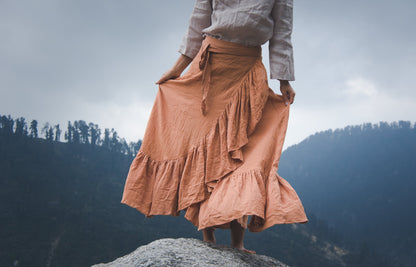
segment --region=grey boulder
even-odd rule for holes
[[[200,240],[189,238],[181,238],[175,239],[167,238],[155,241],[143,246],[139,247],[134,251],[109,263],[101,263],[92,266],[95,267],[134,267],[142,266],[146,267],[167,266],[232,266],[270,266],[289,267],[273,258],[267,256],[248,253],[237,249],[222,245],[213,245]]]

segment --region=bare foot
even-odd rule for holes
[[[243,251],[247,252],[251,254],[255,254],[257,253],[253,250],[249,250],[245,248],[243,248]]]
[[[230,222],[231,234],[231,247],[236,248],[240,250],[244,251],[248,253],[254,254],[257,252],[244,248],[244,244],[243,242],[245,229],[236,221],[238,220],[234,220]]]
[[[233,247],[248,253],[252,254],[256,254],[256,252],[252,250],[249,250],[243,247],[239,247],[231,246]]]
[[[202,230],[203,232],[203,239],[204,241],[209,243],[216,244],[215,231],[215,229],[210,227]]]

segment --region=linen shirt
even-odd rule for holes
[[[269,41],[269,54],[270,78],[291,81],[295,80],[294,73],[294,69],[293,48],[291,40],[291,36],[293,23],[293,0],[196,0],[193,11],[190,18],[188,28],[182,40],[179,50],[180,53],[194,59],[200,48],[204,35],[208,35],[212,37],[245,45],[252,46],[262,45]]]

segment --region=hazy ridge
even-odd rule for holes
[[[202,237],[192,225],[181,216],[177,218],[164,216],[147,219],[135,210],[120,203],[125,178],[135,150],[120,149],[118,136],[95,143],[91,142],[91,135],[64,143],[48,138],[35,137],[27,127],[7,124],[11,118],[2,116],[0,131],[0,217],[2,224],[0,231],[0,265],[35,266],[85,266],[99,262],[107,262],[130,252],[139,246],[164,237]],[[274,257],[292,266],[394,266],[388,261],[405,264],[412,257],[414,236],[403,220],[411,224],[412,214],[397,211],[395,207],[408,207],[415,202],[405,194],[388,194],[387,201],[379,186],[391,184],[387,182],[375,182],[394,179],[400,188],[392,188],[393,193],[405,187],[411,193],[413,184],[409,181],[413,174],[409,160],[414,158],[414,129],[407,121],[385,125],[376,129],[365,125],[318,133],[284,151],[278,172],[293,185],[304,203],[310,222],[305,225],[278,225],[259,234],[246,233],[246,246],[264,254]],[[373,220],[380,210],[371,210],[380,201],[386,201],[392,205],[388,210],[398,219],[377,224],[380,229],[385,231],[378,241],[373,242],[378,233],[365,230],[368,225],[374,228]],[[218,242],[229,244],[229,231],[218,231]],[[377,151],[378,158],[374,158],[374,150],[378,143],[387,153]],[[387,259],[380,256],[385,251],[389,252]],[[349,169],[342,163],[349,159]],[[398,141],[381,146],[391,139]],[[397,217],[405,213],[410,219]],[[383,176],[379,176],[384,170],[391,170]],[[383,155],[395,155],[387,160]],[[356,192],[358,186],[365,193]],[[400,164],[400,169],[389,169]],[[403,170],[409,175],[405,180]],[[346,184],[338,180],[351,181]],[[361,218],[363,213],[370,217]],[[391,225],[399,228],[390,230]],[[369,155],[373,156],[371,160],[366,159]],[[366,203],[369,208],[362,210]],[[379,165],[387,166],[380,170]],[[346,178],[338,173],[345,173]],[[75,131],[82,132],[74,126]]]

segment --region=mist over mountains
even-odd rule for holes
[[[9,116],[1,116],[0,125],[0,221],[0,266],[86,266],[99,262],[107,262],[130,252],[139,246],[164,237],[191,237],[202,238],[202,234],[182,217],[157,216],[149,220],[135,210],[120,203],[124,183],[130,163],[140,147],[140,142],[128,144],[119,137],[114,129],[101,131],[97,125],[80,121],[69,123],[64,133],[59,127],[49,125],[40,131],[46,138],[40,138],[33,121],[27,127],[24,118],[13,119]],[[415,232],[412,227],[416,217],[413,213],[416,203],[412,195],[415,189],[416,130],[409,122],[403,122],[366,124],[317,133],[283,152],[278,173],[290,182],[300,196],[310,221],[307,225],[278,225],[260,233],[246,233],[246,247],[276,258],[292,266],[410,266],[415,260]],[[217,239],[221,243],[229,244],[229,231],[219,230]],[[61,132],[65,138],[66,143],[60,142]]]
[[[390,258],[403,264],[398,266],[412,266],[416,261],[416,232],[414,228],[416,221],[416,201],[415,197],[416,185],[416,128],[407,121],[401,121],[388,124],[383,122],[375,125],[369,123],[356,126],[348,126],[342,129],[324,131],[311,136],[302,142],[287,149],[282,157],[279,172],[288,178],[293,177],[293,181],[289,179],[303,200],[306,209],[312,212],[329,223],[334,229],[340,229],[344,237],[351,241],[359,240]]]

